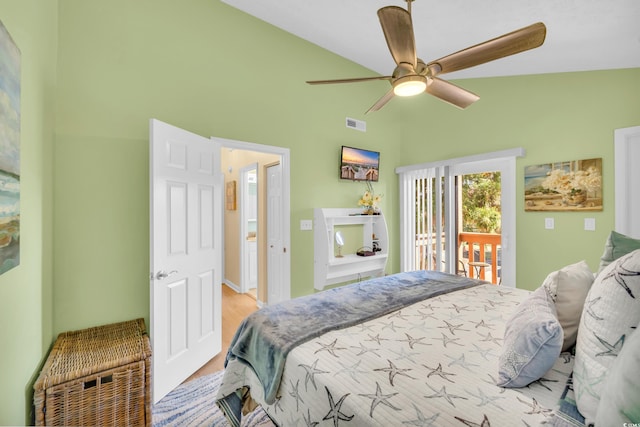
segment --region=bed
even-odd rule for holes
[[[242,411],[250,411],[258,403],[278,426],[330,425],[365,426],[415,425],[459,426],[464,425],[584,425],[573,404],[571,375],[575,356],[571,352],[557,353],[542,376],[522,387],[499,387],[499,365],[503,352],[506,325],[514,312],[533,292],[492,285],[478,280],[431,271],[417,271],[397,274],[326,291],[262,309],[246,319],[238,330],[227,356],[225,375],[216,401],[233,425],[240,425]],[[282,325],[294,326],[305,337],[288,344],[288,337],[274,336],[271,325],[275,331],[291,329]],[[283,352],[272,354],[271,346],[286,348]],[[390,290],[396,296],[401,288],[404,295],[396,299],[390,297]],[[259,343],[265,328],[268,338]]]
[[[583,260],[551,273],[535,292],[495,285],[474,279],[430,271],[401,273],[337,288],[263,308],[244,319],[227,353],[224,378],[215,401],[233,426],[242,426],[242,414],[261,406],[277,426],[387,426],[394,425],[475,426],[523,426],[548,425],[563,427],[595,424],[598,414],[614,422],[598,422],[596,426],[640,422],[640,385],[627,375],[640,369],[640,334],[632,335],[640,319],[640,265],[640,241],[614,232],[609,236],[599,271],[594,275]]]

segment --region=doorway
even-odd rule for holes
[[[289,149],[231,140],[220,140],[212,138],[220,147],[221,170],[224,176],[225,185],[236,182],[237,186],[237,205],[226,203],[224,215],[224,239],[223,282],[238,293],[246,293],[256,285],[256,301],[258,306],[275,303],[290,298],[290,258],[288,249],[290,244],[289,171]],[[269,208],[267,199],[270,188],[278,188],[277,215],[272,214],[274,208]],[[280,237],[280,250],[270,253],[268,243],[275,230]],[[282,172],[275,182],[268,174],[269,166],[278,164]],[[268,255],[275,255],[278,260],[274,264],[267,260]],[[276,265],[282,267],[273,272],[269,265]]]
[[[501,173],[497,171],[484,171],[484,172],[461,175],[455,177],[456,187],[456,232],[457,236],[456,251],[456,260],[458,268],[458,273],[488,281],[494,284],[501,283],[502,252],[501,237]]]
[[[258,213],[256,220],[256,246],[258,262],[258,283],[255,303],[258,309],[262,305],[275,303],[290,298],[290,259],[289,255],[290,235],[289,191],[290,187],[289,162],[289,153],[288,149],[234,141],[222,140],[216,142],[220,147],[221,158],[220,165],[226,184],[235,180],[240,181],[240,173],[244,166],[248,171],[256,169],[256,185]],[[191,379],[223,369],[226,353],[232,337],[243,318],[252,311],[247,301],[249,293],[241,294],[241,288],[239,255],[240,247],[240,232],[232,231],[240,226],[239,216],[242,190],[239,183],[237,190],[239,203],[234,210],[225,207],[223,224],[225,247],[223,256],[222,323],[222,352],[209,361],[197,372],[189,378]]]
[[[232,172],[233,168],[222,161],[222,154],[235,149],[249,151],[266,158],[254,160],[257,164],[279,162],[282,166],[282,176],[277,188],[281,190],[279,224],[282,235],[282,250],[278,253],[282,267],[278,278],[274,282],[271,303],[290,298],[290,194],[289,149],[214,138],[206,138],[151,118],[150,123],[150,197],[151,201],[150,218],[150,321],[152,345],[154,349],[154,399],[157,401],[199,367],[226,356],[221,348],[222,311],[221,306],[221,284],[226,282],[224,259],[238,259],[237,252],[230,252],[224,240],[232,224],[225,222],[225,212],[236,212],[236,178],[230,180],[224,171]]]

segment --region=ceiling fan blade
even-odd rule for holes
[[[479,96],[447,81],[435,77],[430,79],[431,80],[427,86],[426,92],[440,99],[461,109],[464,109],[478,100]]]
[[[416,56],[415,41],[412,22],[411,15],[408,11],[400,7],[394,6],[388,6],[378,10],[378,14],[388,47],[396,64],[404,63],[411,64],[414,68],[416,64]]]
[[[348,83],[360,82],[378,80],[388,80],[388,81],[392,80],[392,76],[378,76],[376,77],[352,78],[345,79],[325,80],[306,81],[306,83],[313,85],[320,84]]]
[[[431,62],[427,65],[431,71],[432,75],[454,72],[475,66],[525,51],[536,48],[542,45],[545,39],[546,33],[546,28],[543,23],[539,22],[490,40],[462,50]]]
[[[394,93],[393,88],[390,90],[377,101],[373,106],[369,108],[365,114],[367,114],[370,112],[374,112],[379,110],[390,100],[394,97]]]

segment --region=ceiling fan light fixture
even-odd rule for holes
[[[424,92],[463,110],[479,99],[477,95],[440,78],[441,74],[451,73],[503,58],[541,46],[546,38],[546,26],[540,22],[469,47],[427,63],[417,57],[411,10],[411,3],[415,0],[407,0],[407,9],[397,6],[388,6],[380,8],[377,13],[386,42],[396,67],[390,76],[311,81],[306,82],[310,84],[345,83],[379,80],[386,80],[393,86],[364,114],[379,110],[395,96],[406,97],[414,96]]]
[[[409,76],[405,76],[395,81],[393,85],[393,90],[395,95],[405,97],[414,96],[424,92],[427,86],[426,78],[424,76],[416,75],[411,75]]]

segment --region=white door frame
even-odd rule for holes
[[[640,182],[640,173],[637,166],[640,159],[640,126],[624,128],[614,130],[615,158],[615,228],[617,232],[636,238],[640,238],[640,226],[634,213],[640,212],[640,195],[636,186],[632,187],[631,183],[636,183]]]
[[[277,291],[280,296],[280,300],[287,300],[291,298],[291,259],[290,255],[291,239],[290,204],[290,150],[286,148],[215,137],[211,137],[212,142],[216,144],[219,154],[223,148],[228,149],[237,149],[272,154],[280,156],[280,161],[282,168],[282,202],[281,211],[283,214],[281,219],[282,223],[283,241],[283,263],[282,278],[277,284],[279,289]]]

